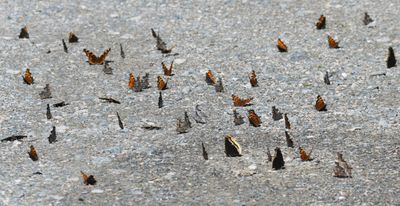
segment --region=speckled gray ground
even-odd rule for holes
[[[100,2],[89,0],[75,2],[57,1],[0,1],[0,108],[0,138],[18,134],[29,135],[24,141],[0,142],[0,205],[273,205],[400,205],[400,179],[399,103],[400,95],[400,71],[398,67],[387,69],[385,61],[388,47],[392,45],[398,57],[400,53],[399,0],[357,1],[315,1],[276,0],[264,1],[134,1],[108,1]],[[244,97],[255,97],[253,106],[236,109],[245,117],[248,108],[255,109],[262,119],[262,127],[255,128],[246,124],[234,127],[232,114],[233,107],[230,96],[234,93]],[[292,124],[291,134],[297,147],[313,148],[314,161],[301,163],[297,149],[286,148],[283,121],[272,121],[270,108],[275,105],[281,111],[287,113]],[[163,92],[165,108],[159,109],[157,103],[156,76],[162,74],[160,63],[175,60],[174,76],[168,80],[169,89]],[[86,48],[98,54],[108,47],[112,49],[108,58],[114,74],[109,76],[102,72],[103,66],[89,66],[82,50]],[[331,176],[337,151],[344,153],[345,158],[353,167],[353,178],[341,179]],[[152,88],[139,93],[128,90],[127,85],[130,71],[136,75],[150,73]],[[242,146],[244,155],[239,158],[225,158],[223,138],[228,134],[233,134]],[[266,156],[268,146],[271,150],[277,146],[281,147],[286,163],[286,169],[274,172]],[[155,28],[179,56],[165,57],[157,49],[149,28]],[[218,93],[204,82],[204,74],[209,69],[223,79],[226,93]],[[188,111],[193,124],[189,133],[178,135],[175,130],[176,118],[183,117],[184,111]],[[67,44],[70,53],[64,53],[61,41],[72,30],[81,40],[76,44]],[[193,116],[197,103],[208,115],[206,125],[194,123]],[[328,112],[317,112],[313,106],[318,93],[324,97],[328,105]],[[46,120],[46,104],[65,101],[71,104],[61,108],[52,108],[53,119]],[[79,170],[94,175],[98,182],[96,186],[87,186],[82,183]],[[251,88],[246,75],[253,69],[257,72],[260,88]],[[21,76],[28,66],[31,70],[36,84],[24,85]],[[46,83],[50,83],[53,99],[40,100],[39,95]],[[317,31],[314,25],[321,13],[327,17],[327,29]],[[26,152],[31,144],[38,148],[39,162],[32,162]],[[328,34],[340,41],[341,49],[329,49],[326,40]],[[283,39],[289,48],[289,53],[279,53],[275,46],[278,37]],[[57,128],[58,142],[49,145],[47,140],[53,125]],[[363,12],[368,12],[375,21],[371,27],[362,25]],[[22,40],[17,37],[21,28],[26,25],[29,29],[30,40]],[[97,98],[105,95],[121,101],[121,105],[104,103]],[[205,143],[211,160],[205,162],[201,155],[201,142]],[[323,78],[325,71],[330,71],[332,85],[324,85]],[[149,124],[160,126],[161,130],[148,131],[140,127]],[[116,115],[118,110],[126,128],[120,131]],[[122,59],[119,53],[120,42],[125,50],[126,58]],[[39,170],[43,175],[32,175]],[[383,72],[386,76],[373,76]]]

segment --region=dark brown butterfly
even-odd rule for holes
[[[326,25],[326,17],[323,15],[321,15],[317,23],[316,22],[316,27],[318,30],[323,29],[325,29]]]
[[[179,134],[187,133],[189,128],[189,126],[180,118],[178,118],[177,121],[176,130],[178,133]]]
[[[274,106],[272,106],[272,117],[274,121],[277,121],[283,118],[282,113],[278,111],[280,110],[278,109]]]
[[[288,50],[287,46],[285,44],[282,40],[278,38],[277,49],[278,47],[279,52],[287,52]]]
[[[27,27],[26,26],[22,28],[21,29],[19,36],[20,40],[22,38],[28,38],[29,40],[29,35]]]
[[[125,59],[123,58],[125,58],[125,54],[121,43],[120,44],[120,54],[121,58]]]
[[[65,53],[68,53],[68,48],[63,38],[62,40],[63,48]]]
[[[38,161],[39,157],[38,159],[38,155],[37,152],[33,145],[30,146],[30,151],[28,151],[29,156],[32,160],[33,161]]]
[[[162,94],[160,90],[159,94],[158,103],[158,107],[161,108],[163,107],[163,103]]]
[[[53,128],[49,137],[48,136],[48,140],[50,144],[56,142],[57,141],[56,136],[57,138],[56,133],[56,128],[54,125]]]
[[[326,111],[326,104],[323,99],[319,94],[317,97],[317,99],[315,105],[316,110],[319,111]]]
[[[90,51],[86,49],[83,49],[83,53],[84,51],[88,59],[89,64],[92,65],[100,65],[104,64],[105,60],[107,56],[111,50],[111,48],[107,48],[100,57],[98,57]]]
[[[387,62],[387,68],[395,67],[396,65],[397,60],[396,60],[393,48],[391,47],[389,47]]]
[[[1,142],[10,141],[20,140],[24,138],[27,138],[27,136],[23,135],[12,135],[12,136],[2,139]]]
[[[335,49],[340,48],[339,46],[339,42],[335,41],[332,37],[328,35],[328,43],[330,48],[337,48]]]
[[[131,89],[133,89],[135,85],[135,78],[133,74],[131,73],[130,72],[129,79],[128,88]]]
[[[99,97],[100,100],[105,100],[105,102],[110,103],[122,104],[121,103],[121,102],[112,98],[104,97]]]
[[[164,63],[164,62],[161,63],[162,65],[163,70],[164,74],[164,75],[169,76],[173,76],[172,72],[173,66],[174,61],[172,61],[169,67],[169,69]]]
[[[285,164],[282,153],[279,147],[276,147],[275,150],[275,155],[272,161],[272,168],[276,170],[283,169],[284,169],[284,164]]]
[[[312,160],[311,156],[312,150],[307,154],[305,150],[301,147],[299,147],[299,151],[300,157],[302,161],[310,161]]]
[[[51,119],[52,117],[52,115],[50,110],[50,106],[51,105],[47,104],[47,110],[46,115],[47,119]]]
[[[167,89],[167,81],[164,81],[162,77],[160,76],[158,76],[157,79],[157,86],[159,90],[163,90]]]
[[[33,84],[34,82],[34,80],[29,69],[27,68],[25,72],[25,74],[23,78],[24,82],[29,85]]]
[[[208,154],[205,148],[204,143],[202,143],[202,150],[203,158],[206,160],[208,160]]]
[[[62,107],[68,105],[69,105],[69,103],[65,103],[64,101],[61,102],[53,104],[54,107]]]
[[[294,145],[293,140],[291,138],[288,132],[289,131],[285,131],[286,142],[288,147],[292,147],[293,149]]]
[[[285,124],[285,128],[287,129],[291,129],[291,126],[288,118],[286,112],[284,115]]]
[[[120,117],[118,112],[116,113],[117,115],[118,121],[120,128],[120,129],[124,129],[123,123]]]
[[[228,158],[229,157],[238,157],[242,156],[242,151],[241,147],[237,142],[235,138],[231,135],[229,135],[225,137],[225,152]]]
[[[367,25],[373,22],[373,19],[369,16],[367,12],[365,12],[363,21],[364,25]]]
[[[95,185],[97,181],[96,180],[93,175],[88,175],[81,171],[80,172],[83,179],[83,181],[85,185]]]
[[[212,70],[208,70],[206,74],[206,76],[205,81],[206,81],[208,85],[215,85],[216,83],[216,79],[211,71]]]
[[[267,158],[268,162],[271,162],[272,160],[272,156],[268,147],[267,148]]]
[[[328,85],[330,85],[331,84],[329,78],[329,74],[327,70],[324,76],[324,83]]]
[[[73,32],[70,32],[69,34],[69,38],[68,39],[69,43],[77,43],[79,39],[78,38]]]
[[[249,104],[253,99],[252,97],[250,98],[242,99],[238,96],[232,94],[232,98],[234,106],[248,106]]]
[[[256,74],[254,70],[253,70],[249,76],[249,79],[252,87],[258,87],[258,83]]]
[[[262,123],[260,118],[255,112],[252,108],[251,110],[248,110],[248,118],[251,125],[255,127],[259,127],[261,124]]]

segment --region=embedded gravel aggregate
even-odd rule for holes
[[[0,1],[0,140],[15,135],[27,135],[24,139],[0,142],[0,205],[400,205],[400,152],[399,125],[400,75],[399,66],[388,69],[386,63],[389,46],[393,47],[396,57],[400,55],[399,1],[316,0],[302,1],[291,0],[241,1],[130,1],[126,0],[104,1],[83,0],[79,1]],[[344,159],[353,167],[352,178],[335,178],[332,173],[337,151],[343,153]],[[105,65],[89,65],[84,52],[84,47],[97,55],[111,47],[107,60],[112,73],[103,71]],[[275,122],[272,118],[272,106],[287,114],[292,127],[289,132],[294,142],[294,148],[286,147],[284,119]],[[136,93],[128,88],[129,73],[137,77],[149,73],[151,88]],[[243,157],[225,157],[224,137],[231,133],[242,147]],[[274,156],[274,147],[280,147],[285,161],[285,169],[274,171],[267,157],[268,148]],[[223,81],[224,92],[218,92],[205,82],[205,74],[209,69]],[[172,50],[171,55],[162,54],[156,47],[156,41],[151,34],[152,27]],[[187,110],[192,126],[187,133],[177,134],[176,120],[184,117]],[[168,89],[162,91],[164,108],[158,108],[159,93],[156,80],[159,75],[168,80]],[[244,98],[254,97],[251,106],[234,108],[231,98],[232,93]],[[248,121],[246,112],[253,108],[261,118],[261,127],[252,127]],[[298,151],[299,146],[312,151],[313,161],[301,162]],[[319,112],[314,107],[317,95],[322,95],[327,105],[327,111]],[[97,185],[84,185],[79,171],[95,176]],[[161,61],[169,65],[173,60],[174,65],[172,78],[163,76]],[[317,30],[314,25],[322,13],[327,17],[326,29]],[[235,127],[233,119],[233,108],[244,117],[245,123]],[[32,85],[25,84],[22,78],[28,67],[35,81]],[[32,161],[27,153],[31,144],[38,151],[39,161]],[[329,49],[327,39],[328,34],[339,42],[340,49]],[[277,52],[276,44],[279,37],[288,47],[288,53]],[[253,69],[256,73],[259,87],[251,87],[248,76]],[[69,32],[74,32],[80,40],[77,44],[67,42]],[[18,39],[19,32],[26,25],[30,39]],[[50,144],[48,138],[54,125],[56,129],[57,141]],[[50,88],[52,98],[40,98],[47,83]],[[201,111],[205,124],[196,122],[196,105]],[[363,25],[364,11],[375,21],[368,25]],[[122,103],[118,104],[104,102],[98,97],[110,97]],[[201,142],[208,152],[209,161],[203,160]],[[52,119],[46,117],[46,104],[50,104]],[[329,74],[330,85],[323,83],[326,70]],[[143,126],[158,126],[162,129],[147,130]],[[63,107],[52,106],[63,101],[69,104]],[[125,128],[120,130],[117,111]],[[120,56],[120,43],[124,49],[125,59]],[[68,54],[63,49],[62,38],[66,43]]]

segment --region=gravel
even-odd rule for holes
[[[399,2],[395,0],[359,1],[297,1],[293,0],[243,1],[95,1],[91,0],[73,1],[0,1],[0,83],[0,115],[0,139],[16,135],[28,135],[21,140],[0,142],[0,205],[314,205],[400,205],[400,177],[399,103],[400,96],[400,71],[398,67],[386,68],[387,49],[392,46],[396,55],[400,55]],[[162,92],[163,108],[158,108],[157,76],[162,75],[161,62],[171,63],[174,59],[174,76],[168,78],[168,89]],[[104,65],[89,65],[83,51],[84,47],[99,56],[105,49],[112,48],[107,58],[113,74],[104,74]],[[352,178],[337,178],[332,176],[337,151],[343,153],[345,160],[353,167]],[[243,157],[226,157],[224,150],[224,137],[231,133],[242,147]],[[138,92],[128,89],[129,72],[139,77],[149,73],[151,88]],[[272,106],[287,114],[292,128],[288,131],[294,142],[294,148],[286,147],[284,119],[275,122],[272,118]],[[273,152],[276,147],[280,147],[285,161],[285,170],[273,170],[267,156],[267,147]],[[224,92],[218,92],[205,82],[205,74],[209,69],[223,81]],[[162,54],[156,47],[156,41],[151,34],[151,27],[157,32],[169,48],[173,47],[171,55]],[[192,127],[182,134],[176,133],[176,120],[183,117],[186,110]],[[232,93],[244,98],[255,97],[249,107],[234,107],[231,98]],[[261,118],[261,127],[250,126],[246,117],[249,109],[254,109]],[[299,146],[312,151],[313,161],[301,162],[298,151]],[[327,112],[317,112],[314,107],[317,95],[321,95],[327,104]],[[80,175],[80,170],[96,178],[97,185],[85,185]],[[36,81],[31,85],[23,84],[22,76],[28,67]],[[316,30],[315,24],[322,13],[327,17],[326,29]],[[248,76],[253,69],[257,73],[259,87],[251,87]],[[40,159],[34,163],[26,152],[34,144]],[[233,109],[245,118],[245,124],[234,126]],[[339,41],[340,49],[328,49],[327,35]],[[288,46],[288,53],[280,53],[276,47],[278,37]],[[28,29],[30,39],[18,39],[19,33],[25,25]],[[56,129],[57,141],[49,145],[48,138],[54,125]],[[80,40],[77,44],[67,42],[69,32],[74,32]],[[41,94],[48,83],[51,91],[51,98],[41,98]],[[204,124],[196,122],[196,106],[201,109]],[[363,24],[364,11],[375,21],[367,26]],[[114,98],[122,103],[118,104],[103,102],[99,97]],[[202,155],[202,141],[210,159],[205,161]],[[52,119],[46,117],[46,104],[50,104]],[[327,70],[329,74],[330,86],[323,82]],[[51,106],[62,101],[70,104],[63,107]],[[125,128],[119,128],[117,111]],[[120,56],[120,44],[124,48],[125,59]],[[68,53],[64,52],[62,38],[66,43]],[[162,129],[144,129],[148,125]]]

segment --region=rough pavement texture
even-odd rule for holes
[[[270,205],[274,204],[283,205],[396,205],[400,204],[400,165],[399,127],[400,71],[398,67],[386,69],[386,58],[389,45],[400,57],[399,18],[400,3],[396,0],[358,1],[315,1],[276,0],[264,1],[99,1],[87,0],[73,1],[0,1],[0,108],[1,139],[14,135],[28,135],[24,140],[0,143],[0,205]],[[164,108],[158,109],[157,75],[162,75],[161,62],[169,63],[175,59],[174,76],[169,78],[168,89],[163,92]],[[110,46],[111,51],[107,59],[113,71],[112,75],[103,73],[103,65],[89,65],[82,49],[88,49],[98,55]],[[342,152],[346,161],[353,167],[353,178],[336,178],[331,175],[337,152]],[[245,117],[245,124],[234,126],[231,94],[254,98],[252,106],[236,108],[239,114]],[[137,94],[127,88],[130,72],[137,76],[149,73],[151,88]],[[272,121],[271,106],[288,115],[292,128],[289,132],[294,141],[295,148],[286,148],[284,120]],[[226,157],[224,150],[224,137],[231,133],[243,148],[243,157]],[[272,151],[276,147],[281,147],[287,169],[275,171],[267,160],[267,147]],[[173,51],[178,56],[166,56],[157,51],[149,28],[154,28]],[[208,69],[223,80],[225,93],[218,93],[203,80]],[[184,111],[188,112],[192,125],[188,133],[177,135],[175,119],[184,117]],[[247,109],[253,109],[261,116],[262,126],[256,128],[249,125],[247,119]],[[314,161],[301,162],[298,152],[298,146],[313,150]],[[79,43],[72,44],[67,41],[68,53],[64,52],[62,42],[72,30],[79,37]],[[318,93],[327,103],[327,112],[318,112],[313,108]],[[97,181],[95,186],[84,185],[79,171],[94,175]],[[205,125],[194,122],[196,104],[207,116]],[[21,76],[28,67],[36,81],[33,85],[24,84]],[[315,24],[322,13],[327,17],[327,27],[323,30],[315,30]],[[62,102],[70,103],[64,107],[51,107],[52,119],[46,119],[46,105]],[[247,75],[253,70],[257,73],[259,87],[251,88]],[[288,45],[288,53],[279,53],[275,45],[279,37]],[[339,41],[340,49],[328,49],[327,34]],[[40,160],[33,162],[27,153],[31,144],[35,146]],[[41,99],[39,93],[50,83],[51,99]],[[30,39],[18,39],[20,28],[28,26]],[[57,142],[49,144],[48,138],[54,125],[57,131]],[[364,11],[376,21],[367,26],[363,25]],[[119,100],[121,104],[106,103],[98,97],[110,97]],[[210,159],[206,162],[201,155],[203,141]],[[324,84],[323,76],[327,70],[330,75],[331,86]],[[147,130],[140,127],[148,125],[161,126],[161,130]],[[120,116],[125,128],[120,130],[116,111]],[[125,59],[120,56],[120,44],[124,47]]]

